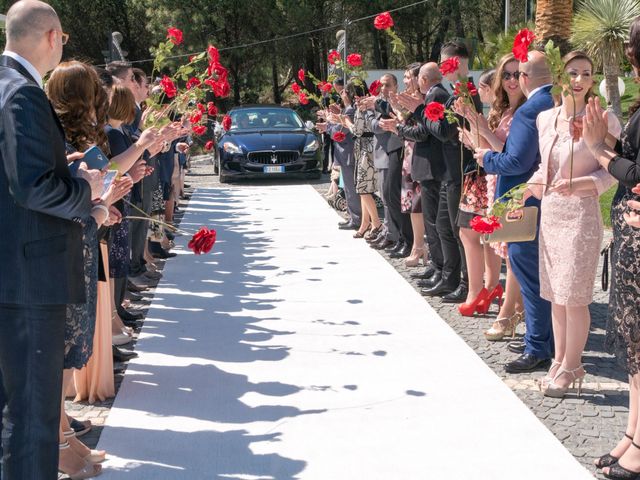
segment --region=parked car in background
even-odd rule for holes
[[[289,177],[320,178],[322,170],[322,151],[320,137],[312,130],[313,126],[309,121],[306,125],[294,110],[289,108],[273,105],[254,105],[237,107],[228,112],[233,122],[231,128],[222,135],[217,143],[214,169],[220,176],[220,182],[225,183],[244,178],[274,178]]]

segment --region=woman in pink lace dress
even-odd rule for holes
[[[492,87],[494,99],[487,119],[469,112],[472,129],[477,125],[479,130],[481,146],[496,151],[502,151],[506,140],[514,113],[526,100],[522,92],[516,74],[520,64],[510,52],[501,58],[497,67]],[[516,326],[523,318],[523,307],[519,284],[510,267],[505,243],[497,244],[485,245],[485,248],[492,248],[500,257],[505,259],[507,267],[505,294],[498,316],[491,327],[484,333],[486,338],[491,341],[500,340],[506,336],[513,336]],[[487,175],[487,195],[489,202],[488,208],[490,209],[495,199],[497,176],[493,175]],[[467,141],[472,143],[477,137],[474,130],[466,135]]]
[[[564,57],[565,70],[569,75],[573,95],[562,96],[561,105],[539,115],[538,119],[541,159],[540,167],[530,180],[529,192],[542,200],[539,243],[540,253],[540,295],[551,302],[555,351],[555,357],[547,376],[541,381],[541,389],[546,396],[562,397],[573,382],[577,381],[580,385],[585,372],[581,364],[582,353],[589,333],[590,317],[588,306],[592,301],[593,289],[603,234],[603,227],[598,197],[616,182],[599,163],[579,135],[587,100],[593,95],[593,63],[585,53],[572,52]],[[614,115],[609,115],[609,132],[617,138],[622,128]],[[573,141],[573,165],[571,165],[571,147]]]

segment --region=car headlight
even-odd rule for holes
[[[231,142],[224,142],[223,147],[224,151],[231,154],[238,154],[242,153],[242,151],[240,147]]]
[[[319,148],[319,142],[314,138],[313,140],[306,145],[304,149],[304,153],[308,153],[317,151]]]

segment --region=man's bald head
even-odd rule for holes
[[[520,76],[520,85],[523,92],[527,95],[537,88],[552,82],[551,72],[545,56],[542,52],[533,50],[528,55],[528,61],[519,65],[519,70],[523,75]]]
[[[32,40],[37,41],[41,35],[51,30],[61,28],[59,19],[54,9],[49,5],[43,2],[36,0],[21,0],[13,5],[7,13],[5,24],[7,43],[12,44],[20,44]]]
[[[420,91],[424,94],[426,94],[430,87],[438,83],[442,80],[442,75],[439,68],[438,64],[434,62],[429,62],[422,65],[419,72],[418,79],[418,83],[420,87]]]

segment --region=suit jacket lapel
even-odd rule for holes
[[[4,55],[0,55],[0,66],[4,66],[18,71],[22,75],[29,81],[39,87],[39,85],[35,79],[31,75],[21,64],[14,59],[8,56]]]

